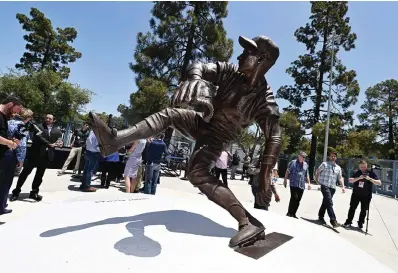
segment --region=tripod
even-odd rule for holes
[[[366,228],[365,235],[369,234],[368,233],[368,229],[369,219],[370,205],[369,203],[369,206],[367,210]]]

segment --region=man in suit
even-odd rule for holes
[[[47,114],[44,123],[38,126],[42,133],[34,136],[32,145],[27,154],[27,160],[19,177],[16,188],[12,191],[12,195],[9,201],[16,201],[21,191],[21,189],[27,178],[35,167],[37,168],[29,198],[33,199],[38,202],[42,200],[42,196],[39,195],[39,188],[42,182],[43,176],[48,165],[53,160],[55,152],[55,147],[62,147],[62,132],[58,128],[54,127],[54,116],[51,114]]]

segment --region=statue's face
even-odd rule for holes
[[[237,58],[239,62],[239,71],[243,73],[249,74],[253,72],[257,67],[259,63],[259,56],[258,56],[256,51],[251,49],[244,49],[243,53]]]

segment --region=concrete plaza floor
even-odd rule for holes
[[[370,212],[369,231],[368,235],[355,230],[346,230],[342,228],[337,229],[339,233],[337,235],[347,240],[372,256],[380,262],[398,273],[398,251],[397,247],[398,241],[398,200],[374,194],[371,204]],[[119,185],[115,184],[108,190],[102,189],[95,193],[85,193],[78,191],[79,182],[73,182],[68,174],[60,177],[56,176],[56,170],[47,170],[44,179],[41,189],[41,194],[44,198],[42,202],[37,203],[27,198],[29,194],[34,171],[25,184],[19,201],[9,203],[9,208],[13,209],[13,213],[0,216],[0,225],[6,225],[31,214],[47,206],[68,200],[77,199],[87,195],[94,196],[109,191],[120,191]],[[187,181],[176,178],[162,177],[157,194],[162,195],[181,197],[194,200],[206,198]],[[317,186],[313,186],[311,191],[306,189],[297,215],[300,219],[293,221],[301,221],[310,222],[317,219],[317,214],[322,198]],[[232,180],[228,181],[231,189],[246,207],[253,207],[253,199],[248,181]],[[347,215],[351,193],[350,189],[344,194],[339,187],[334,198],[334,207],[339,222],[343,223]],[[270,208],[270,212],[282,215],[286,214],[290,196],[290,191],[278,183],[277,188],[282,201],[276,204],[273,200]],[[349,256],[340,257],[338,251],[332,262],[339,263],[340,259],[349,260]],[[327,229],[314,223],[315,228],[322,229]],[[359,212],[359,207],[354,220],[356,222]],[[99,180],[92,183],[99,184]],[[335,232],[330,230],[331,234]]]

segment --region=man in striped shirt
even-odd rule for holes
[[[317,181],[321,186],[321,190],[323,197],[323,201],[318,214],[319,220],[322,224],[326,225],[324,218],[325,213],[327,209],[330,220],[331,225],[335,228],[340,226],[336,219],[333,207],[333,203],[332,198],[335,193],[336,189],[337,181],[340,181],[343,189],[343,193],[345,192],[344,181],[342,174],[342,170],[340,166],[336,162],[337,156],[337,152],[330,152],[329,157],[329,161],[322,163],[317,170],[315,176]]]

